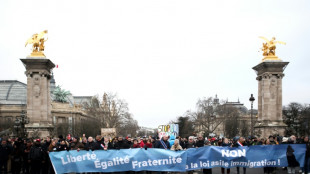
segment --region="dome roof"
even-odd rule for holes
[[[16,80],[0,80],[0,104],[26,104],[27,100],[27,85],[23,83]]]

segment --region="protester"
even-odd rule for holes
[[[23,150],[21,148],[22,144],[21,146],[21,141],[18,141],[18,140],[14,142],[13,147],[13,151],[11,157],[11,166],[12,166],[11,168],[12,174],[20,174],[21,170],[22,162],[22,152]]]
[[[50,163],[51,165],[50,159],[47,152],[48,152],[48,148],[51,142],[51,137],[49,136],[48,135],[45,141],[42,146],[42,147],[44,151],[46,161],[42,166],[42,173],[48,173],[50,166],[51,168]]]
[[[244,137],[239,137],[236,142],[234,146],[235,147],[239,147],[246,146]],[[237,168],[237,174],[241,173],[240,172],[240,168],[238,166]],[[246,169],[247,168],[243,167],[243,174],[246,174]]]
[[[302,170],[303,174],[305,174],[310,173],[309,169],[310,165],[310,146],[309,137],[307,136],[305,136],[303,140],[302,144],[305,144],[306,146],[305,162],[304,167],[303,165]]]
[[[116,143],[114,144],[114,148],[118,150],[121,149],[129,149],[130,148],[126,141],[124,141],[122,136],[119,136]]]
[[[57,150],[57,140],[52,140],[48,148],[48,149],[47,153],[49,154],[51,152],[56,152]],[[50,174],[54,174],[55,173],[53,168],[52,165],[51,161],[50,160],[46,162],[49,162],[49,169],[48,169],[50,173]]]
[[[12,149],[10,146],[10,145],[7,144],[7,140],[3,139],[1,140],[0,153],[0,173],[2,173],[2,169],[3,169],[3,173],[6,174],[7,172],[7,162],[9,158],[9,154],[11,153]]]
[[[79,151],[80,150],[84,150],[84,144],[80,142],[79,137],[73,137],[72,141],[69,145],[69,149],[71,150],[75,150]]]
[[[139,137],[137,138],[138,144],[141,146],[139,147],[144,147],[144,145],[143,138],[139,138]]]
[[[144,146],[145,149],[150,148],[154,147],[153,146],[151,138],[150,140],[149,138]]]
[[[133,143],[132,138],[128,136],[126,139],[126,143],[127,143],[129,147],[132,147]]]
[[[104,148],[102,145],[103,141],[104,143],[104,138],[101,137],[101,135],[97,135],[95,139],[96,140],[95,143],[95,150],[103,150]]]
[[[106,150],[113,149],[113,145],[112,144],[106,136],[104,139],[104,141],[102,145],[104,146],[104,150]]]
[[[198,141],[196,141],[195,147],[203,147],[205,143],[204,141],[205,141],[202,135],[199,135],[198,137]]]
[[[188,140],[189,141],[185,144],[185,148],[183,149],[195,148],[195,143],[193,137],[189,137]]]
[[[155,148],[157,148],[166,149],[166,150],[171,148],[170,145],[169,140],[168,142],[168,137],[169,136],[165,135],[160,139],[162,140],[157,141],[154,147]]]
[[[133,146],[132,144],[131,148],[141,148],[140,144],[139,144],[137,139],[134,139],[133,142]]]
[[[268,136],[270,137],[266,140],[265,145],[275,145],[278,143],[274,141],[274,137],[272,136]],[[264,174],[270,174],[274,173],[275,169],[274,167],[264,167]]]
[[[288,174],[295,174],[295,173],[299,166],[299,164],[295,157],[294,152],[294,150],[291,145],[288,145],[286,154],[288,163],[288,167],[287,168]]]
[[[196,142],[195,147],[197,148],[205,146],[205,141],[202,135],[200,135],[199,134],[198,139]],[[203,174],[212,174],[212,169],[203,169]]]
[[[42,164],[45,163],[45,154],[43,148],[41,146],[40,139],[36,139],[35,143],[31,148],[29,154],[28,159],[30,163],[31,169],[31,174],[41,174]]]
[[[174,142],[175,143],[171,146],[170,150],[176,151],[183,150],[182,146],[179,144],[179,139],[175,139]]]
[[[95,151],[93,150],[98,150],[99,149],[96,143],[93,141],[93,137],[88,137],[88,141],[86,145],[84,146],[85,150],[89,151],[90,150]]]
[[[61,140],[60,141],[60,142],[56,149],[56,151],[68,151],[69,150],[68,143],[63,139]]]
[[[232,147],[232,146],[231,142],[230,144],[227,138],[223,138],[222,143],[222,145],[220,146],[225,147]],[[224,174],[225,174],[225,168],[221,168],[221,173]],[[227,174],[230,174],[230,168],[227,168],[226,170]]]
[[[25,174],[29,174],[30,172],[30,166],[28,162],[29,158],[28,160],[29,153],[31,149],[32,145],[33,145],[31,140],[26,140],[24,141],[23,154],[23,161],[22,172]]]

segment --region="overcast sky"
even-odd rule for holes
[[[263,55],[259,52],[263,41],[257,37],[262,36],[269,38],[274,36],[281,41],[287,42],[287,45],[278,45],[276,53],[282,60],[290,62],[285,71],[285,76],[283,80],[283,104],[286,105],[291,102],[309,103],[310,95],[310,45],[310,1],[306,0],[295,1],[287,0],[216,1],[200,0],[191,1],[173,0],[145,0],[133,1],[127,0],[93,1],[63,0],[41,1],[26,1],[0,0],[0,80],[17,80],[26,83],[25,69],[19,58],[24,58],[30,54],[30,47],[25,47],[25,41],[35,33],[48,29],[45,55],[55,63],[59,65],[59,69],[54,69],[56,83],[76,96],[86,96],[99,95],[101,98],[104,92],[112,92],[128,102],[130,111],[138,121],[140,126],[155,127],[161,124],[165,124],[179,116],[183,115],[187,110],[195,110],[195,105],[198,99],[204,97],[213,97],[217,94],[220,99],[234,101],[240,100],[246,107],[250,108],[249,96],[252,92],[257,99],[257,86],[256,75],[252,68],[261,62]],[[253,108],[257,108],[256,100]]]

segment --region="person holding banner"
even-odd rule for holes
[[[243,137],[239,137],[234,146],[235,147],[246,146],[245,142],[245,138]],[[240,174],[240,169],[241,168],[237,167],[237,174]],[[243,174],[246,174],[246,169],[247,168],[243,167]]]
[[[121,149],[129,149],[130,148],[126,141],[124,141],[122,136],[120,136],[119,135],[118,140],[114,145],[114,148],[118,150]]]
[[[171,148],[170,145],[169,141],[168,140],[168,135],[164,135],[161,140],[160,140],[155,143],[155,147],[153,148],[157,148],[166,149],[166,150]]]
[[[183,149],[179,143],[179,139],[175,139],[174,142],[174,143],[171,148],[170,150],[176,151],[183,150]]]
[[[309,137],[307,136],[305,136],[303,140],[302,144],[306,144],[306,151],[305,160],[305,164],[303,168],[302,166],[302,172],[305,174],[310,173],[309,169],[310,165],[310,146]]]
[[[198,140],[195,145],[196,147],[196,148],[205,146],[205,141],[202,135],[199,135],[198,138]],[[203,174],[212,174],[212,169],[203,169]]]
[[[227,138],[223,138],[222,143],[222,147],[232,147],[232,146],[231,142],[230,144]],[[224,174],[225,174],[225,168],[221,168],[221,173]],[[226,174],[230,174],[230,168],[227,168],[226,172],[228,173]]]

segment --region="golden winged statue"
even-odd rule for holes
[[[27,40],[25,46],[25,48],[28,44],[32,44],[32,52],[30,56],[28,57],[45,57],[44,53],[43,53],[45,46],[44,47],[44,42],[48,41],[47,40],[47,38],[45,39],[44,35],[48,33],[48,31],[46,30],[43,31],[38,34],[38,33],[32,35],[32,37]]]
[[[263,47],[261,49],[263,52],[263,56],[272,57],[276,57],[275,53],[276,45],[277,44],[281,44],[286,45],[286,43],[281,41],[274,41],[277,39],[274,37],[270,40],[267,39],[267,38],[260,36],[262,37],[258,37],[266,41],[266,43],[263,43]]]

